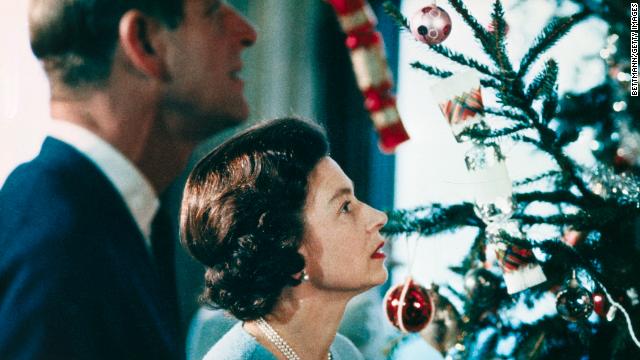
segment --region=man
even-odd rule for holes
[[[185,356],[179,329],[171,260],[173,244],[155,239],[168,239],[167,232],[152,232],[152,223],[159,204],[158,197],[183,169],[193,148],[200,141],[225,128],[241,123],[249,115],[243,92],[241,52],[256,41],[256,31],[232,7],[219,0],[32,0],[30,6],[31,47],[45,68],[51,87],[52,128],[37,158],[19,167],[10,175],[0,193],[0,359],[176,359]]]

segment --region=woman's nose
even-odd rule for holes
[[[372,207],[367,205],[370,208],[371,212],[371,217],[370,224],[368,228],[369,231],[378,231],[387,223],[388,219],[388,218],[385,212],[376,209]]]

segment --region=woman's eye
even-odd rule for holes
[[[341,207],[340,212],[343,213],[347,213],[351,212],[351,203],[350,201],[346,201]]]

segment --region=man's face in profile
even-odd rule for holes
[[[256,41],[255,29],[233,8],[221,0],[185,0],[184,19],[177,29],[170,34],[171,40],[167,51],[170,82],[164,101],[176,112],[180,114],[184,122],[181,126],[181,130],[185,135],[202,139],[228,127],[236,125],[248,117],[249,109],[243,93],[244,84],[240,76],[243,65],[241,58],[242,52]]]

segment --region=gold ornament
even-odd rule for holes
[[[459,325],[461,321],[460,315],[456,309],[447,298],[438,293],[438,287],[434,284],[431,290],[435,311],[431,323],[419,333],[427,343],[440,352],[443,356],[452,348],[453,348],[461,338]]]

